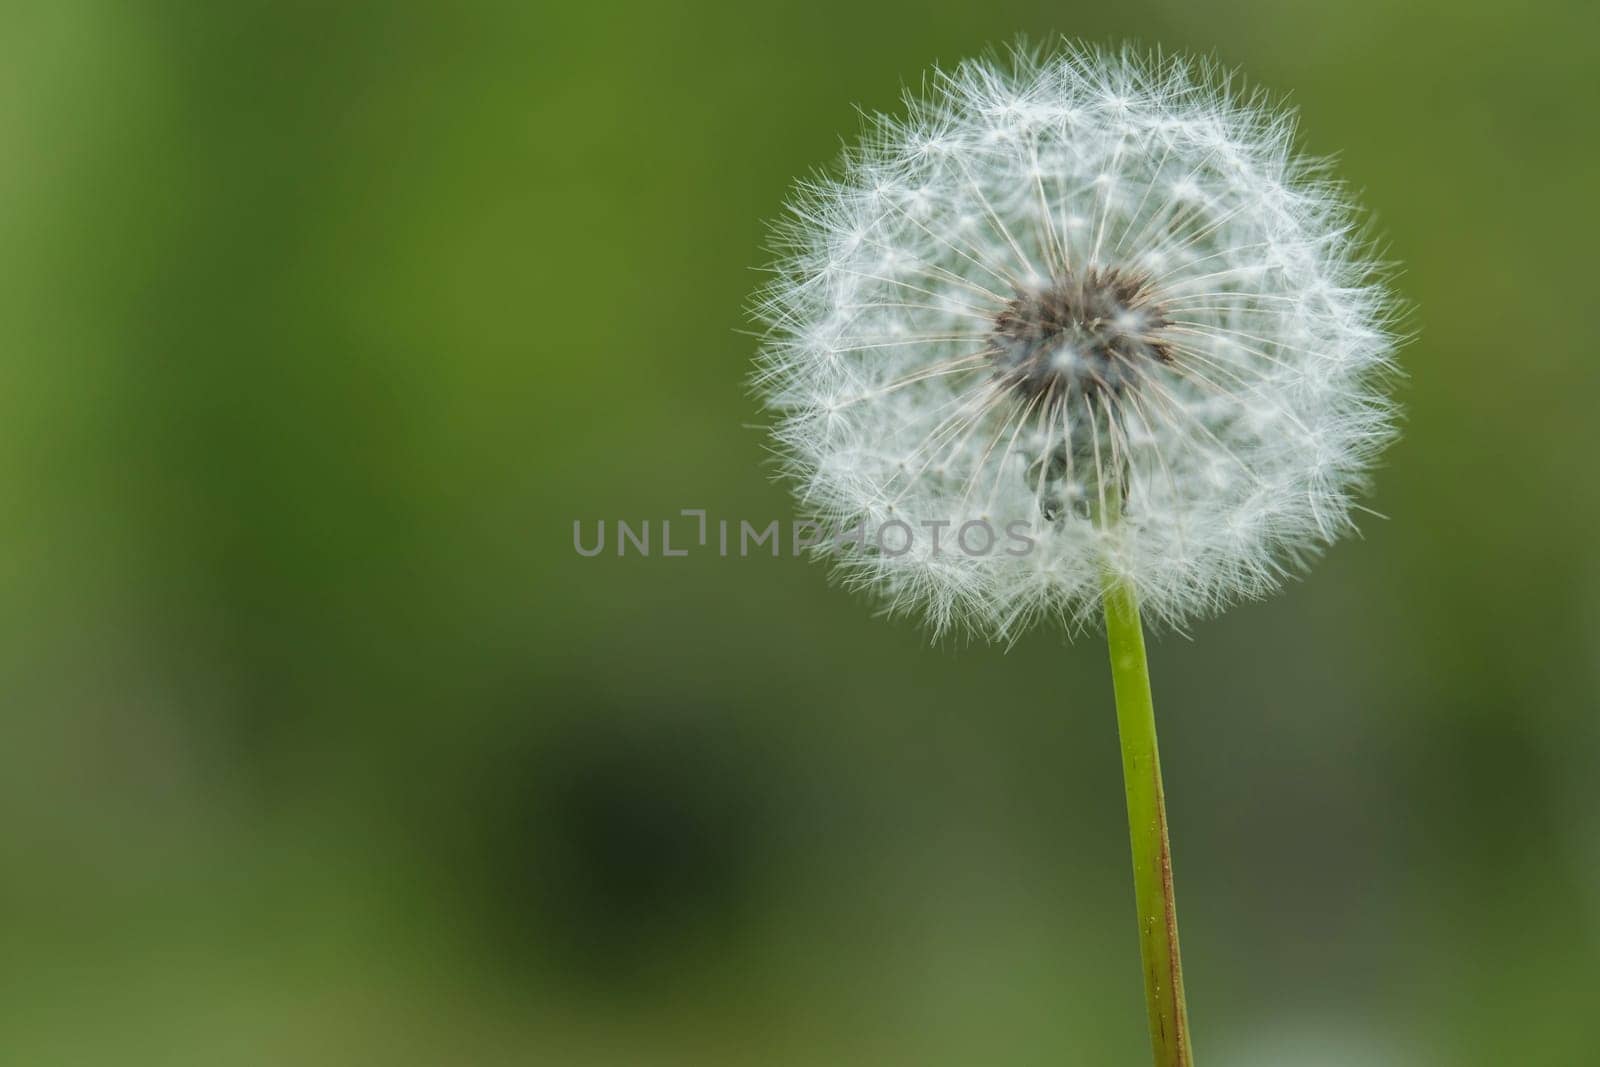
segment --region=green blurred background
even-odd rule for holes
[[[1407,435],[1388,455],[1366,531],[1281,594],[1153,646],[1197,1049],[1208,1065],[1590,1064],[1600,978],[1600,476],[1600,319],[1594,315],[1600,18],[1590,1],[1282,4],[1279,0],[460,4],[58,2],[0,4],[0,703],[0,1060],[8,1064],[1103,1065],[1147,1063],[1115,732],[1102,646],[1038,631],[1007,653],[886,622],[804,560],[577,557],[572,520],[790,516],[786,490],[767,480],[742,315],[764,234],[793,177],[830,159],[859,126],[852,104],[888,109],[924,69],[1027,32],[1209,52],[1299,104],[1309,151],[1335,155],[1386,233],[1421,338],[1405,350]]]

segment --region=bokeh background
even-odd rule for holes
[[[1007,653],[884,621],[805,560],[578,557],[571,522],[659,519],[696,506],[722,517],[788,518],[787,493],[768,480],[742,329],[764,233],[793,177],[834,157],[862,107],[888,109],[924,69],[1028,32],[1210,52],[1300,106],[1308,150],[1334,155],[1385,231],[1420,338],[1405,351],[1407,431],[1380,473],[1373,522],[1282,595],[1157,641],[1153,651],[1197,1049],[1210,1065],[1592,1064],[1600,950],[1600,418],[1600,318],[1594,314],[1600,17],[1589,0],[984,2],[366,3],[60,1],[0,8],[0,1061],[8,1064],[1104,1065],[1147,1063],[1115,732],[1102,646],[1038,631]]]

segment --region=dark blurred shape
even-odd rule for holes
[[[702,939],[714,946],[727,938],[750,907],[764,856],[774,837],[770,762],[742,740],[726,713],[659,707],[581,709],[564,717],[555,735],[517,750],[498,768],[482,817],[489,830],[484,872],[498,911],[488,930],[512,954],[507,963],[559,967],[585,979],[608,984],[650,979],[658,963]]]

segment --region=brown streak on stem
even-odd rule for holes
[[[1156,799],[1156,812],[1159,837],[1159,857],[1165,925],[1167,940],[1168,993],[1177,1047],[1178,1067],[1188,1067],[1184,1029],[1181,964],[1175,908],[1175,898],[1163,786],[1160,777],[1159,764],[1152,761],[1152,776]]]

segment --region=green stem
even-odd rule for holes
[[[1123,764],[1146,997],[1155,1067],[1192,1067],[1193,1059],[1181,966],[1167,822],[1145,645],[1137,598],[1127,581],[1108,576],[1105,591],[1105,618]]]

